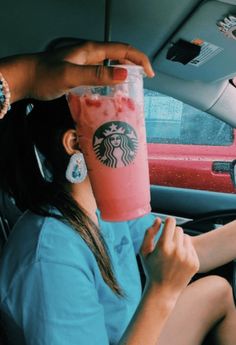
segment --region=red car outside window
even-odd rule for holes
[[[236,158],[236,146],[235,131],[232,127],[225,123],[208,114],[183,103],[173,98],[149,90],[145,90],[145,113],[148,149],[148,154],[150,173],[150,180],[151,184],[166,186],[198,189],[221,192],[236,193],[229,174],[230,163]]]

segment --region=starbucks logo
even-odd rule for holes
[[[138,146],[138,142],[137,135],[134,129],[127,123],[119,121],[113,121],[104,124],[96,130],[93,139],[93,147],[96,155],[99,160],[104,164],[109,167],[114,168],[124,167],[130,164],[135,158]]]

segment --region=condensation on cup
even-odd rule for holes
[[[93,191],[102,219],[109,221],[124,221],[140,217],[150,212],[150,186],[147,155],[146,137],[143,100],[143,70],[141,66],[123,65],[128,71],[128,77],[124,83],[113,86],[88,86],[80,87],[70,90],[67,98],[71,113],[76,123],[80,141],[80,146],[85,158]]]

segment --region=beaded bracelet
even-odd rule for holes
[[[0,119],[4,117],[4,116],[10,109],[10,92],[9,87],[7,82],[4,78],[0,72]]]

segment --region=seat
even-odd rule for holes
[[[9,197],[6,193],[0,191],[0,257],[4,246],[7,241],[8,237],[13,226],[21,215],[21,212],[14,203],[13,199]]]
[[[11,198],[5,193],[1,191],[0,192],[0,256],[1,258],[2,251],[8,239],[8,237],[12,228],[20,216],[21,212],[14,203],[14,200]],[[7,345],[7,341],[6,336],[4,330],[4,324],[3,326],[1,319],[1,315],[0,317],[0,345]]]

